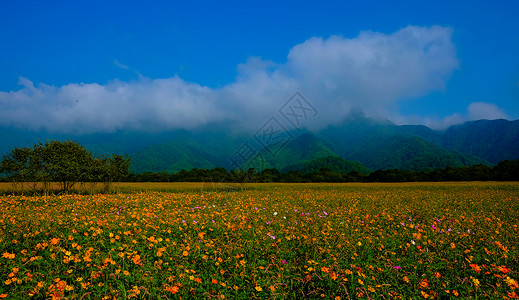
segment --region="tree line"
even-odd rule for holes
[[[517,160],[506,160],[493,167],[482,164],[464,167],[450,167],[426,171],[410,171],[394,169],[379,170],[366,174],[355,171],[345,173],[332,171],[328,168],[321,168],[316,172],[305,172],[297,171],[281,172],[276,169],[266,169],[259,172],[254,169],[242,170],[237,169],[229,171],[223,168],[183,170],[176,173],[153,173],[129,174],[125,180],[131,182],[236,182],[240,183],[249,182],[265,183],[272,182],[302,183],[319,182],[414,182],[447,181],[519,181],[519,159]]]
[[[77,183],[92,182],[104,182],[104,189],[108,191],[112,182],[121,181],[127,178],[129,174],[130,160],[128,156],[115,155],[107,156],[95,156],[81,145],[71,140],[63,141],[54,141],[40,142],[31,147],[16,147],[9,153],[5,155],[0,163],[0,173],[4,181],[9,181],[15,184],[20,184],[24,190],[24,183],[42,183],[44,192],[47,193],[51,188],[51,183],[56,182],[62,192],[69,192]]]

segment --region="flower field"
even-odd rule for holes
[[[177,185],[168,191],[152,188],[140,190],[121,187],[124,192],[111,194],[40,196],[0,195],[0,299],[190,299],[194,298],[223,299],[300,299],[305,298],[350,299],[468,298],[517,299],[519,292],[519,183],[416,183],[412,184],[267,184],[251,186],[246,189],[181,188]]]

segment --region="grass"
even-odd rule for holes
[[[283,184],[215,185],[199,183],[119,183],[113,188],[120,193],[109,194],[37,196],[7,195],[0,197],[0,298],[13,299],[164,299],[190,298],[239,299],[290,299],[313,298],[341,299],[374,298],[517,298],[518,285],[519,183],[492,183],[327,184]],[[0,185],[0,189],[9,189],[9,185]]]

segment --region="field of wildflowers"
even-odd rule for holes
[[[322,298],[332,299],[480,298],[516,299],[519,292],[519,183],[495,183],[350,184],[268,184],[249,186],[245,189],[212,189],[208,186],[176,185],[149,188],[145,191],[121,185],[119,194],[36,196],[0,195],[0,299],[183,299],[198,298],[221,299],[287,299]]]

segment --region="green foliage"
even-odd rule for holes
[[[230,182],[245,183],[292,182],[296,183],[301,182],[400,182],[433,181],[519,181],[519,160],[511,161],[504,161],[493,167],[481,164],[465,167],[450,167],[424,171],[412,171],[395,169],[377,170],[369,174],[364,167],[353,162],[349,162],[337,157],[327,157],[318,159],[307,164],[303,164],[301,168],[281,172],[274,168],[265,169],[260,172],[254,169],[245,170],[239,169],[234,169],[229,172],[225,168],[183,170],[177,173],[170,174],[165,172],[157,173],[150,172],[139,174],[131,174],[126,177],[126,181],[137,182],[210,182],[217,183]],[[353,166],[352,170],[349,166]]]
[[[92,155],[87,150],[77,143],[69,140],[64,142],[58,141],[52,141],[48,142],[44,145],[38,144],[35,149],[38,156],[42,158],[40,168],[43,167],[43,181],[55,181],[60,182],[62,191],[69,191],[77,182],[87,180],[90,166],[92,162]]]
[[[70,191],[76,183],[88,181],[97,182],[105,182],[108,187],[111,182],[120,180],[127,177],[129,173],[130,160],[127,156],[113,155],[110,157],[96,158],[82,146],[75,142],[69,140],[65,141],[49,141],[44,144],[40,142],[36,144],[32,147],[14,148],[9,154],[5,155],[0,163],[0,174],[4,174],[13,182],[43,182],[44,190],[47,193],[51,182],[58,182],[61,191],[66,192]]]
[[[364,174],[369,174],[370,170],[361,164],[357,162],[352,162],[336,156],[328,156],[326,157],[318,158],[308,162],[303,162],[284,168],[283,171],[300,171],[304,173],[318,172],[323,168],[328,168],[332,172],[339,173],[343,173],[358,172]]]

